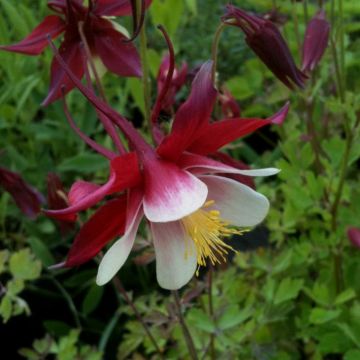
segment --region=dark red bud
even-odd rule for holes
[[[302,69],[304,72],[313,71],[314,69],[321,59],[327,47],[329,38],[330,29],[330,25],[326,18],[324,10],[320,10],[309,22],[306,30],[304,42],[303,46],[302,63]]]
[[[231,5],[227,5],[225,14],[222,19],[227,24],[240,27],[246,36],[245,40],[248,45],[269,69],[273,72],[275,76],[287,86],[292,89],[294,83],[303,89],[307,77],[296,65],[286,42],[277,27],[270,21],[260,17],[246,13],[246,12]]]
[[[39,213],[41,208],[41,204],[44,200],[41,194],[36,190],[24,181],[22,177],[18,174],[14,172],[8,170],[4,168],[0,168],[0,184],[12,197],[22,212],[27,216],[32,219],[36,218],[37,214]]]
[[[347,230],[347,235],[350,241],[355,247],[360,248],[360,229],[358,228],[352,227]]]

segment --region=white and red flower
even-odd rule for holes
[[[155,250],[157,279],[161,287],[168,289],[177,289],[185,285],[192,277],[199,266],[205,265],[208,259],[213,263],[220,262],[231,248],[223,239],[240,230],[257,225],[264,219],[269,209],[268,199],[243,183],[222,175],[237,174],[245,176],[267,176],[276,174],[279,170],[272,168],[253,170],[235,168],[206,156],[215,152],[226,144],[267,124],[283,122],[288,110],[288,104],[268,120],[233,118],[211,123],[211,114],[218,94],[213,85],[211,76],[212,62],[205,63],[195,77],[189,97],[176,113],[170,134],[164,136],[156,149],[147,144],[129,122],[100,100],[73,75],[57,55],[60,62],[76,85],[97,109],[119,126],[129,141],[132,152],[111,159],[109,180],[102,186],[80,181],[75,183],[69,193],[70,205],[67,209],[46,211],[47,215],[60,219],[70,219],[78,212],[93,206],[109,195],[121,194],[100,207],[80,231],[69,253],[65,266],[79,265],[96,255],[102,247],[117,236],[121,237],[108,249],[100,264],[97,277],[98,285],[106,284],[121,268],[131,252],[141,220],[147,219],[152,233]]]

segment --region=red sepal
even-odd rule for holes
[[[106,244],[117,236],[121,236],[125,232],[126,210],[127,203],[126,199],[126,195],[122,196],[122,197],[109,201],[97,210],[93,216],[84,224],[77,235],[68,255],[65,266],[70,267],[77,266],[89,260],[98,254],[99,252]]]
[[[104,20],[97,25],[96,34],[94,37],[94,42],[96,51],[105,66],[112,72],[120,76],[130,76],[141,77],[142,75],[141,64],[139,55],[135,47],[132,43],[124,42],[128,39],[124,35],[112,28],[106,27],[104,21],[109,22]],[[99,27],[104,24],[105,26],[104,31]]]
[[[0,46],[0,49],[29,55],[37,55],[41,53],[48,45],[48,41],[47,37],[49,36],[53,39],[63,32],[65,28],[65,22],[59,17],[55,15],[50,15],[45,18],[26,38],[19,42],[15,44],[6,46]]]
[[[110,176],[108,182],[101,186],[97,186],[86,182],[77,182],[71,190],[69,196],[71,206],[65,209],[57,210],[45,210],[44,212],[47,216],[59,219],[67,219],[69,215],[76,213],[89,208],[101,201],[106,196],[136,186],[141,182],[141,177],[138,165],[137,155],[134,153],[130,153],[125,155],[117,157],[111,161],[110,168]]]
[[[257,129],[270,124],[280,124],[284,121],[289,109],[289,104],[286,104],[280,111],[268,119],[247,118],[242,118],[228,119],[210,124],[207,128],[200,133],[198,138],[188,147],[189,152],[205,155],[216,152],[219,149],[225,145],[235,140],[251,133]]]
[[[64,70],[59,64],[56,58],[54,56],[51,66],[51,79],[50,81],[49,92],[46,98],[41,105],[47,106],[52,102],[60,98],[74,88],[74,83],[70,79]],[[78,79],[81,79],[84,73],[84,69],[83,64],[80,44],[78,40],[69,40],[65,39],[61,45],[59,49],[59,53],[64,61]],[[64,91],[61,91],[63,87]]]
[[[175,162],[179,156],[192,144],[204,128],[207,128],[216,98],[217,92],[213,85],[212,74],[211,74],[213,64],[211,60],[202,65],[193,82],[190,95],[186,102],[181,106],[177,112],[172,128],[171,132],[161,143],[157,150],[158,154],[162,157]]]

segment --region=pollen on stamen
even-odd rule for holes
[[[239,230],[230,227],[228,222],[221,218],[220,210],[208,209],[216,203],[213,200],[209,200],[204,204],[202,208],[181,220],[185,230],[191,240],[186,240],[186,242],[190,241],[194,244],[186,244],[185,258],[191,255],[192,251],[196,251],[198,267],[196,273],[198,275],[200,266],[205,266],[208,258],[213,266],[218,263],[226,262],[226,257],[230,251],[236,252],[230,244],[225,243],[223,239],[235,234],[240,235],[249,230]]]

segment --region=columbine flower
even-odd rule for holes
[[[347,235],[350,241],[355,247],[360,248],[360,229],[358,228],[352,227],[347,230]]]
[[[88,8],[84,7],[82,0],[53,0],[48,2],[48,7],[58,14],[46,17],[25,39],[14,45],[1,46],[0,49],[31,55],[38,55],[48,46],[48,36],[53,39],[64,32],[64,38],[59,49],[61,55],[74,74],[80,79],[84,74],[84,63],[82,55],[81,40],[79,29],[82,28],[95,63],[100,61],[109,71],[121,76],[141,76],[141,64],[136,48],[130,43],[123,41],[129,38],[119,31],[119,27],[106,16],[121,16],[131,14],[131,6],[129,0],[100,0],[96,1],[90,0]],[[74,86],[56,60],[54,59],[51,65],[51,75],[49,92],[43,104],[47,105],[61,97],[61,86],[66,85],[66,92],[70,91]],[[148,6],[152,0],[147,0]]]
[[[291,89],[294,83],[302,88],[306,79],[306,75],[296,67],[294,60],[288,47],[278,28],[270,21],[254,15],[251,15],[242,10],[231,5],[227,5],[225,14],[222,19],[226,24],[240,27],[246,36],[245,40],[248,45],[274,74],[280,80]]]
[[[183,63],[180,69],[174,68],[174,70],[172,78],[171,83],[167,91],[166,97],[164,99],[162,103],[162,110],[169,112],[175,103],[175,97],[177,93],[181,88],[185,84],[187,75],[188,69],[187,63]],[[170,56],[166,55],[163,59],[161,64],[159,70],[157,77],[157,85],[158,93],[161,93],[165,85],[166,80],[170,65]]]
[[[307,27],[303,46],[302,63],[302,69],[304,72],[313,71],[314,69],[321,59],[327,47],[329,38],[330,29],[330,25],[326,18],[324,10],[320,10],[310,21]]]
[[[91,258],[116,235],[123,235],[109,249],[101,261],[96,281],[100,285],[107,283],[122,267],[129,255],[134,243],[140,222],[144,218],[148,221],[152,234],[155,248],[157,280],[164,289],[178,289],[190,280],[199,266],[205,265],[207,261],[214,263],[223,261],[231,246],[226,240],[231,234],[238,233],[261,222],[268,212],[269,202],[265,197],[242,183],[222,176],[221,173],[251,176],[266,176],[276,174],[278,169],[243,170],[226,165],[206,156],[213,153],[226,144],[267,124],[282,122],[288,110],[287,105],[270,119],[228,119],[211,123],[210,119],[217,93],[212,84],[211,74],[212,62],[203,65],[193,82],[192,89],[188,99],[177,111],[170,134],[164,137],[157,149],[150,147],[128,121],[122,117],[100,100],[88,89],[67,69],[68,73],[76,85],[95,106],[100,111],[118,125],[128,139],[133,152],[111,158],[109,180],[101,186],[79,181],[74,184],[69,193],[70,206],[62,210],[45,212],[50,216],[64,218],[95,205],[106,196],[128,190],[125,194],[119,196],[102,206],[82,228],[71,249],[65,265],[70,266],[79,264]]]
[[[42,195],[36,190],[24,181],[24,179],[18,174],[2,167],[0,167],[0,186],[4,188],[12,197],[22,212],[31,219],[35,219],[40,210],[41,205],[44,201]]]

